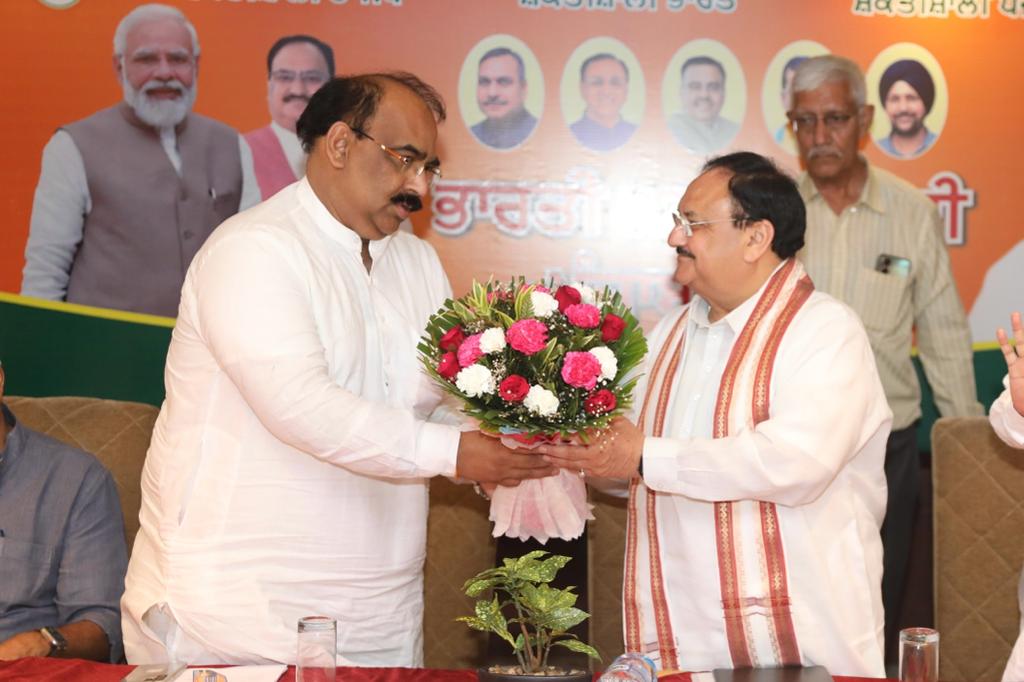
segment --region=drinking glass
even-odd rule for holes
[[[938,682],[938,670],[939,634],[936,630],[928,628],[909,628],[900,631],[899,668],[901,682]]]
[[[334,619],[324,616],[308,616],[298,620],[298,644],[296,666],[296,682],[335,682],[337,638],[337,625]]]

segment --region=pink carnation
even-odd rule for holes
[[[480,338],[483,334],[474,334],[466,338],[461,344],[458,349],[458,362],[461,367],[466,367],[475,363],[483,354],[480,345]]]
[[[588,352],[567,352],[561,370],[561,376],[566,383],[572,386],[592,390],[601,374],[601,366],[599,360],[592,354]]]
[[[531,355],[543,349],[548,341],[547,335],[548,331],[547,326],[536,319],[529,318],[513,323],[506,332],[506,340],[512,348],[527,355]]]
[[[596,328],[600,323],[601,317],[599,309],[592,305],[586,304],[578,303],[566,307],[564,313],[570,322],[575,326],[582,328]]]

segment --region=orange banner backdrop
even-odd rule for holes
[[[787,138],[775,142],[784,120],[777,96],[785,57],[809,49],[851,56],[868,74],[869,100],[878,101],[878,80],[887,63],[914,57],[932,72],[936,85],[935,105],[926,121],[938,138],[922,155],[908,161],[890,156],[872,141],[863,150],[870,161],[929,191],[945,215],[953,269],[965,305],[970,311],[990,267],[1024,238],[1012,184],[1022,149],[1014,115],[1024,104],[1024,71],[1017,66],[1024,30],[1024,8],[1014,1],[853,0],[811,1],[695,0],[168,0],[194,22],[202,48],[196,111],[245,132],[268,124],[266,52],[278,37],[298,33],[312,34],[334,47],[339,73],[400,69],[414,72],[445,94],[450,117],[440,130],[444,174],[427,209],[414,217],[414,230],[437,247],[457,293],[466,291],[472,279],[550,276],[618,286],[648,322],[678,299],[669,282],[675,256],[665,245],[672,209],[705,157],[680,145],[669,125],[678,108],[678,66],[688,54],[715,54],[727,69],[723,115],[739,124],[738,134],[720,150],[750,149],[773,156],[794,173],[799,170]],[[119,19],[138,3],[132,0],[21,0],[0,5],[7,98],[0,133],[6,161],[0,168],[5,210],[0,251],[0,291],[19,292],[41,150],[56,128],[120,101],[122,91],[112,68],[112,36]],[[501,45],[523,50],[528,84],[527,108],[540,120],[526,141],[512,149],[497,150],[480,143],[469,128],[484,118],[476,103],[477,61],[486,48]],[[621,111],[637,128],[620,147],[605,152],[588,149],[569,129],[582,112],[578,67],[588,53],[609,51],[630,67],[629,94]],[[884,136],[889,128],[885,112],[878,106],[875,134]],[[1018,284],[1015,306],[1024,306]]]

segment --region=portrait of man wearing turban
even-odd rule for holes
[[[935,100],[935,83],[930,73],[919,61],[903,59],[892,63],[884,72],[879,82],[879,96],[883,107],[891,122],[891,133],[875,142],[888,154],[901,158],[912,158],[918,156],[931,147],[937,137],[925,124],[925,119],[930,112]]]

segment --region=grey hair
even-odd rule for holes
[[[795,69],[792,89],[787,108],[792,111],[797,93],[812,91],[829,82],[837,82],[846,83],[858,109],[862,108],[866,103],[866,86],[864,76],[859,66],[850,59],[836,55],[823,55],[805,59]]]
[[[144,22],[162,19],[172,19],[181,22],[189,32],[192,43],[192,56],[197,58],[200,54],[200,47],[197,33],[193,25],[179,9],[170,6],[157,3],[151,3],[138,6],[125,15],[116,28],[113,41],[114,45],[114,56],[123,57],[126,46],[128,33],[137,25]]]

